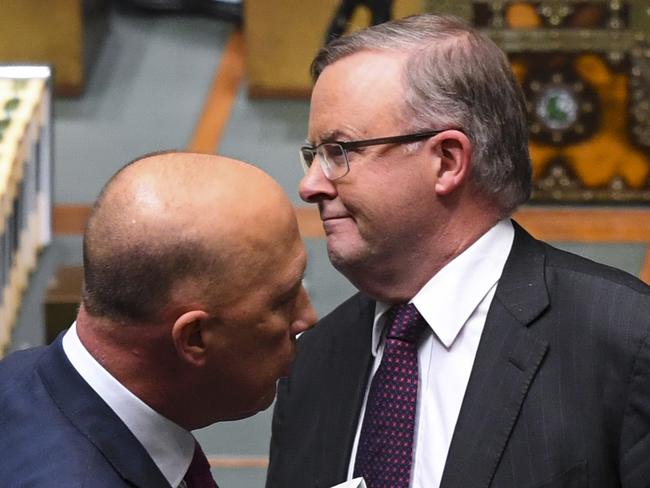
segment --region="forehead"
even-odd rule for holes
[[[283,232],[276,231],[274,235],[269,234],[248,247],[241,249],[242,253],[243,266],[239,266],[237,272],[247,280],[248,284],[261,283],[260,277],[264,276],[264,281],[272,283],[272,286],[279,286],[285,282],[294,281],[300,278],[306,265],[306,252],[298,231],[292,227],[285,228]]]
[[[307,264],[307,253],[300,238],[273,244],[268,242],[259,248],[248,248],[242,249],[242,253],[234,257],[235,264],[231,268],[228,273],[218,278],[226,285],[218,288],[214,297],[215,305],[219,310],[218,315],[229,320],[234,316],[244,316],[248,317],[266,313],[275,298],[287,292],[301,282]]]
[[[312,92],[309,122],[309,138],[316,141],[329,133],[342,133],[357,137],[388,135],[385,131],[398,125],[403,108],[403,69],[406,56],[402,53],[387,51],[362,51],[338,60],[325,68],[318,79]]]

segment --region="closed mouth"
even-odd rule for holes
[[[347,218],[351,218],[350,215],[321,215],[321,220],[324,222],[332,220],[342,219]]]

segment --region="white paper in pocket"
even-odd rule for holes
[[[363,478],[359,477],[334,486],[330,488],[367,488],[366,484]]]

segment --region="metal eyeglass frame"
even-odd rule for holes
[[[414,142],[432,137],[448,130],[457,130],[455,129],[442,129],[415,133],[362,140],[348,141],[325,141],[315,146],[307,144],[300,147],[300,158],[303,169],[306,174],[318,155],[320,156],[321,168],[325,176],[331,181],[341,178],[349,173],[350,167],[347,151],[363,147],[386,144],[404,144]],[[339,147],[344,158],[345,164],[345,170],[342,174],[335,176],[330,176],[332,173],[332,167],[339,168],[344,167],[327,160],[323,155],[318,153],[318,149],[327,145],[335,145]],[[308,158],[305,154],[309,154]]]

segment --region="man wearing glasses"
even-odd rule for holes
[[[376,26],[333,41],[318,54],[312,66],[313,88],[307,143],[299,151],[306,174],[299,187],[302,199],[318,205],[332,264],[361,290],[301,337],[292,376],[280,382],[274,420],[267,487],[326,487],[362,476],[370,488],[573,487],[647,487],[650,479],[650,289],[632,276],[555,249],[533,238],[509,218],[514,210],[528,199],[531,187],[525,102],[504,55],[489,39],[456,18],[422,15]]]

